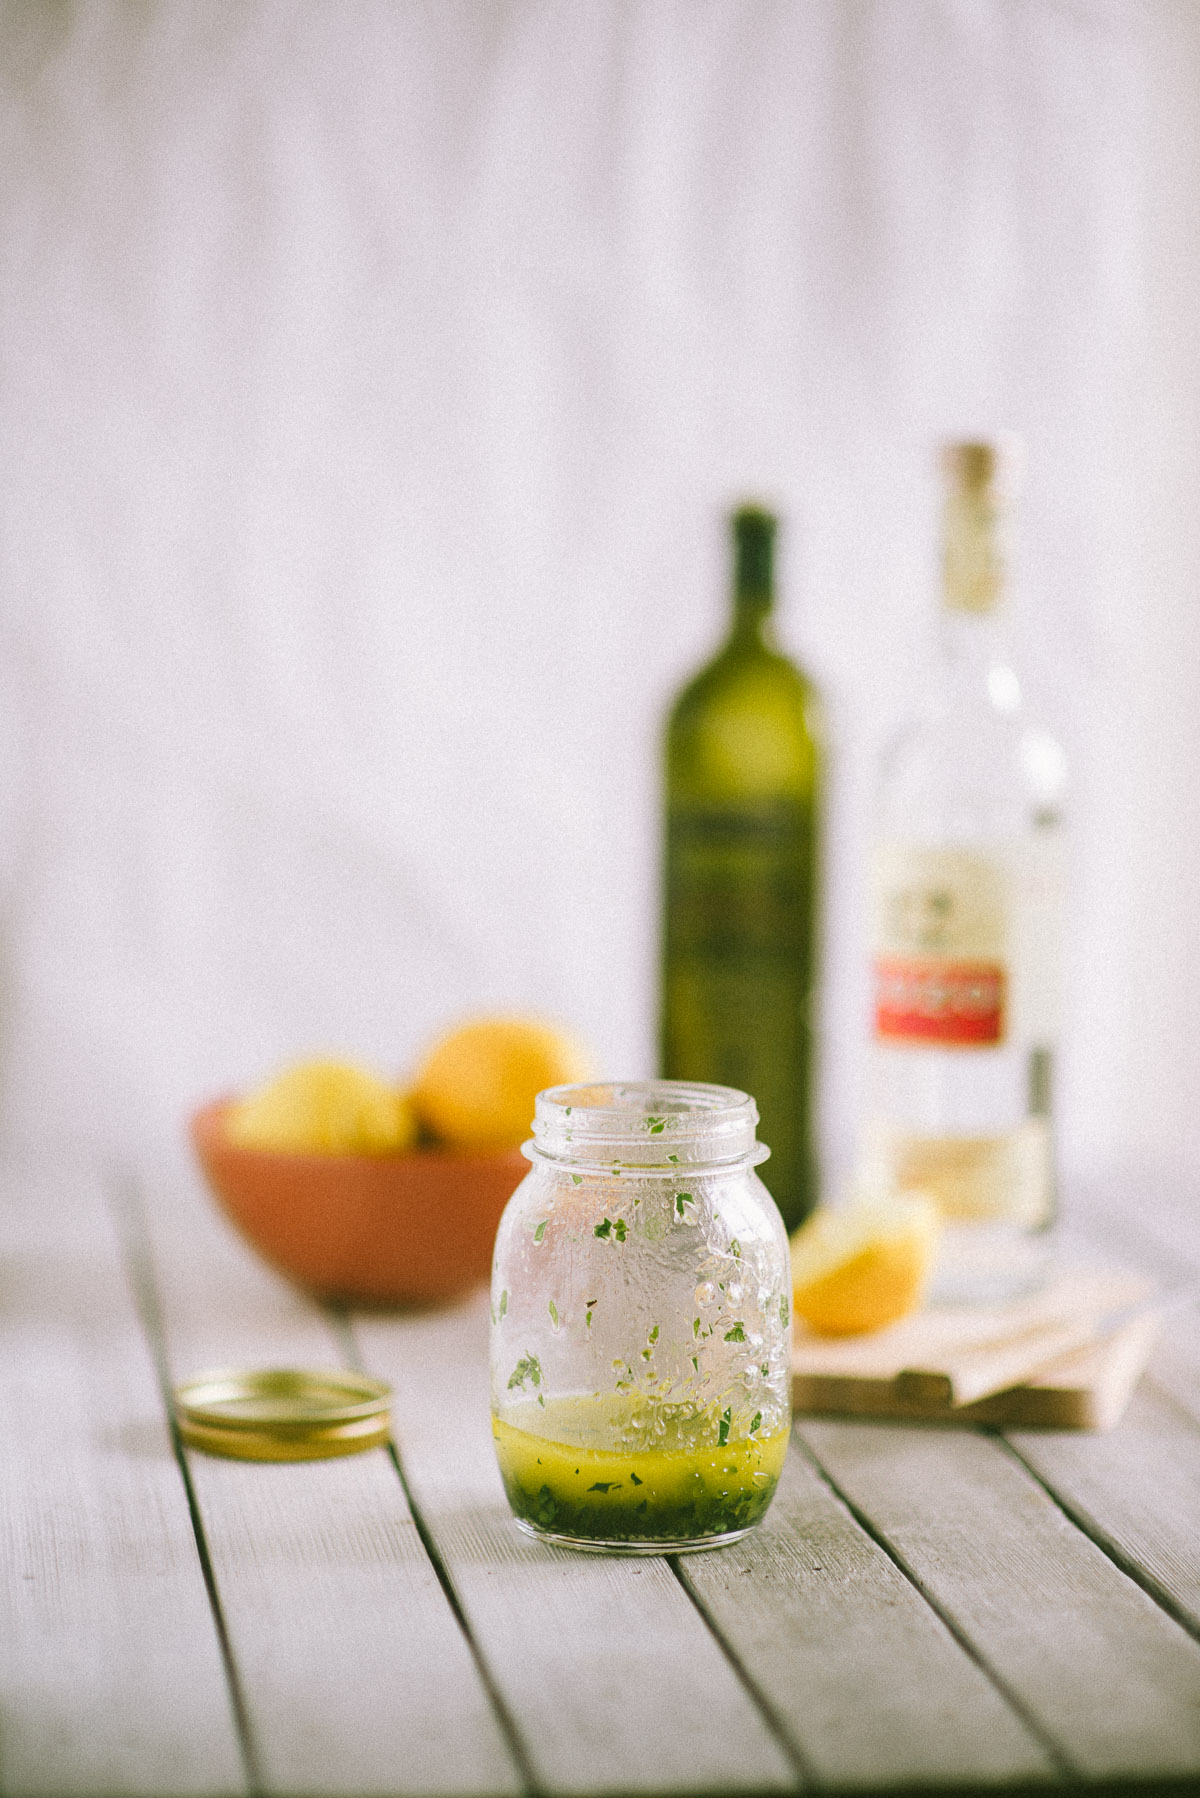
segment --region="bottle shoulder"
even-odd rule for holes
[[[1018,705],[1005,706],[934,704],[894,733],[880,755],[877,788],[877,824],[885,836],[918,836],[927,840],[964,840],[1022,833],[1030,827],[1061,823],[1067,796],[1067,765],[1062,749],[1050,732],[1031,722]]]
[[[824,734],[819,694],[812,680],[786,656],[761,644],[744,645],[729,643],[687,683],[675,701],[668,718],[666,748],[668,783],[673,794],[700,797],[725,792],[791,792],[807,796],[813,791],[819,775]]]

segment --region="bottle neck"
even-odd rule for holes
[[[774,604],[774,555],[775,519],[769,514],[747,507],[735,514],[733,521],[734,551],[732,641],[736,643],[760,643],[770,645],[771,617]]]
[[[1000,710],[1013,710],[1019,702],[1019,690],[1008,664],[1004,599],[1007,576],[1007,508],[996,448],[983,443],[951,446],[944,464],[947,477],[943,530],[941,645],[951,688],[965,694],[972,689],[986,688],[990,702]]]
[[[1009,658],[1009,640],[1004,613],[999,607],[985,613],[969,613],[947,606],[942,611],[940,636],[945,680],[945,697],[955,710],[965,706],[974,711],[981,702],[990,710],[1004,716],[1018,712],[1021,702],[1021,689]]]
[[[773,595],[747,592],[735,588],[733,615],[730,636],[731,643],[742,645],[758,644],[768,648],[773,646],[772,612]]]

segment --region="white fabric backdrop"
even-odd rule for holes
[[[1200,11],[1187,0],[295,0],[38,6],[0,3],[0,670],[4,889],[0,1115],[9,1131],[82,1130],[118,1146],[174,1134],[189,1104],[311,1049],[337,1049],[399,1071],[444,1024],[480,1006],[535,1008],[577,1026],[613,1072],[649,1072],[653,1061],[658,725],[669,693],[714,645],[724,612],[721,510],[739,495],[765,495],[787,513],[783,636],[824,682],[835,727],[823,1106],[832,1163],[851,1139],[862,1068],[861,871],[871,755],[910,702],[931,654],[936,525],[930,444],[945,431],[1013,426],[1027,436],[1029,472],[1016,624],[1032,697],[1070,746],[1077,830],[1063,1144],[1072,1167],[1200,1165],[1192,1121],[1199,1081],[1197,612],[1200,373],[1194,284],[1200,160]]]

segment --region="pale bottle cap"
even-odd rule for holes
[[[1008,513],[1015,494],[1021,461],[1021,441],[1008,432],[991,439],[950,440],[942,445],[940,457],[945,486],[945,506],[943,526],[943,602],[948,609],[978,615],[993,612],[1003,597],[1006,574],[1006,529]]]

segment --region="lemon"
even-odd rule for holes
[[[459,1148],[484,1149],[519,1146],[529,1135],[536,1094],[547,1087],[589,1079],[594,1074],[588,1055],[574,1040],[555,1027],[533,1019],[499,1016],[474,1019],[440,1040],[431,1050],[418,1074],[410,1097],[420,1125],[437,1140]]]
[[[920,1307],[935,1257],[940,1221],[936,1206],[920,1194],[855,1201],[842,1209],[820,1209],[792,1235],[791,1254],[794,1312],[818,1332],[832,1336],[880,1330]]]
[[[410,1148],[416,1137],[416,1120],[404,1096],[368,1071],[347,1062],[314,1060],[293,1066],[233,1106],[227,1121],[227,1134],[237,1145],[256,1149],[305,1153],[386,1153]]]

